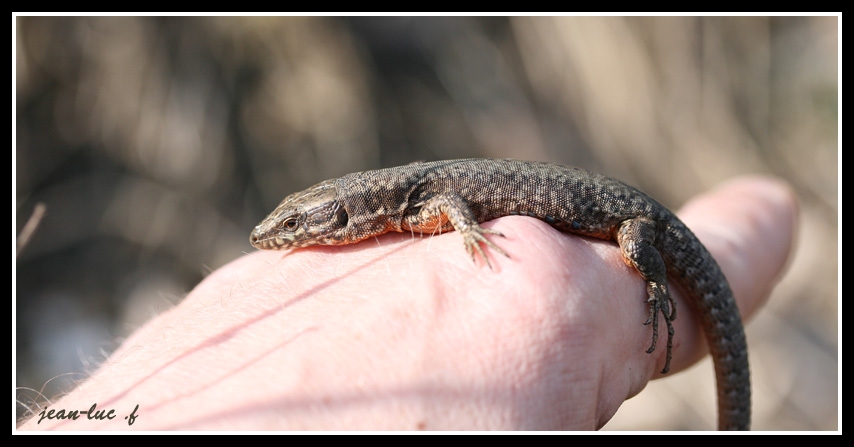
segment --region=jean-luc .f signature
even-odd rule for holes
[[[59,409],[59,410],[44,408],[39,414],[39,419],[37,423],[39,424],[44,420],[76,420],[85,415],[88,420],[111,420],[117,417],[116,411],[113,409],[106,410],[97,408],[97,403],[93,403],[91,407],[87,410],[71,410]],[[136,405],[132,412],[123,419],[127,420],[129,426],[133,424],[138,416],[136,413],[140,405]]]

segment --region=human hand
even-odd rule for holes
[[[638,274],[624,264],[617,244],[561,233],[532,218],[507,217],[482,224],[507,236],[490,238],[511,255],[509,259],[488,250],[492,271],[480,259],[473,264],[456,233],[426,239],[398,233],[343,247],[314,247],[287,252],[261,251],[242,257],[210,274],[175,308],[153,319],[129,338],[91,378],[50,408],[85,411],[94,403],[124,416],[138,405],[133,430],[205,429],[490,430],[588,430],[602,427],[626,399],[640,392],[664,365],[664,345],[647,355],[652,329],[642,324],[647,316],[645,285]],[[745,320],[765,302],[792,249],[797,209],[793,194],[777,181],[756,177],[735,180],[690,202],[679,215],[715,256],[729,280]],[[689,367],[706,353],[705,343],[692,310],[675,287],[679,316],[676,320],[672,374]],[[126,429],[129,420],[42,419],[37,414],[24,428]]]

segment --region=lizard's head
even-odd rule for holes
[[[274,211],[255,227],[250,236],[250,244],[258,249],[278,250],[315,245],[329,245],[338,243],[350,217],[338,198],[338,194],[333,181],[327,180],[303,191],[287,196]]]

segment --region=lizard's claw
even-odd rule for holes
[[[666,285],[653,281],[648,281],[647,285],[649,309],[649,316],[644,325],[652,324],[653,331],[651,347],[645,352],[651,353],[655,350],[658,337],[658,317],[660,313],[663,317],[667,327],[668,336],[667,341],[665,365],[660,373],[665,374],[669,372],[672,355],[672,339],[675,332],[673,327],[672,322],[676,317],[676,307],[675,302],[667,290]]]
[[[509,254],[485,237],[484,234],[491,234],[504,237],[502,233],[495,230],[487,229],[477,225],[467,230],[462,232],[464,241],[465,247],[474,262],[476,262],[476,255],[475,251],[483,258],[489,268],[493,269],[486,254],[482,248],[481,243],[485,244],[495,251],[503,255],[508,258],[510,258]]]

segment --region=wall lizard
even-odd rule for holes
[[[668,278],[683,287],[687,299],[697,309],[714,363],[717,383],[718,427],[724,430],[748,430],[750,425],[751,395],[747,346],[741,318],[729,285],[717,263],[695,236],[671,211],[644,193],[615,179],[579,168],[546,163],[490,159],[467,159],[415,163],[398,167],[359,172],[322,182],[301,192],[291,194],[251,232],[250,243],[259,249],[286,249],[317,245],[340,245],[354,243],[388,232],[415,232],[432,234],[454,230],[462,234],[465,248],[474,260],[479,254],[489,266],[482,244],[509,258],[507,253],[484,236],[488,234],[502,236],[498,232],[481,227],[479,223],[507,215],[520,215],[538,218],[563,231],[617,242],[627,264],[634,267],[646,282],[650,315],[645,323],[652,325],[652,339],[648,354],[656,350],[660,315],[667,328],[666,358],[662,373],[667,373],[670,367],[676,308],[668,290]]]

